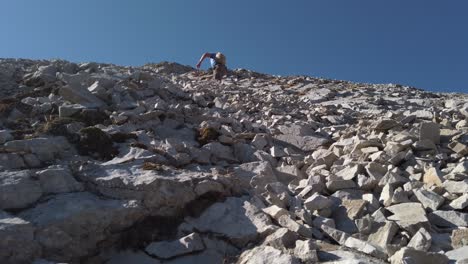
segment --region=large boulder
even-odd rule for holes
[[[98,165],[92,164],[81,166],[77,174],[80,180],[86,182],[93,184],[99,193],[107,197],[118,199],[133,199],[141,201],[144,206],[152,210],[154,214],[169,216],[184,209],[187,204],[201,195],[211,192],[224,194],[224,190],[223,185],[217,184],[210,174],[194,171],[187,170],[159,169],[153,169],[145,168],[144,162],[140,160],[120,164]]]
[[[239,257],[238,264],[298,264],[300,263],[299,259],[291,255],[283,253],[282,251],[274,248],[270,246],[260,246],[246,251]]]
[[[146,213],[136,201],[128,200],[108,200],[102,199],[90,193],[84,192],[79,193],[63,194],[58,195],[47,201],[38,205],[34,208],[23,211],[18,215],[23,219],[32,223],[37,229],[35,235],[37,240],[43,248],[43,256],[49,259],[60,261],[69,261],[76,260],[81,257],[90,256],[97,253],[99,243],[107,239],[111,236],[128,228],[144,217]]]
[[[57,137],[45,138],[37,138],[21,140],[16,140],[10,141],[5,143],[4,146],[7,151],[16,152],[22,152],[35,154],[40,161],[44,162],[53,161],[57,157],[65,156],[65,152],[69,151],[72,149],[66,138],[61,136]]]
[[[250,201],[244,198],[229,197],[222,203],[215,203],[210,207],[198,218],[194,218],[188,217],[183,225],[183,229],[188,231],[197,230],[202,233],[209,232],[222,236],[229,240],[234,244],[238,246],[244,246],[249,242],[255,242],[273,232],[277,228],[272,223],[270,218],[258,208]]]
[[[39,180],[33,178],[33,173],[27,169],[23,171],[14,171],[0,172],[0,209],[20,209],[25,208],[35,203],[43,194]]]
[[[0,263],[31,263],[35,258],[40,256],[41,252],[41,249],[37,241],[34,240],[35,227],[29,222],[17,217],[15,217],[5,212],[0,210]]]

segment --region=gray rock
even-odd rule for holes
[[[114,254],[110,257],[106,263],[109,264],[125,264],[130,263],[149,264],[160,264],[160,261],[156,259],[152,258],[145,253],[141,251],[134,251],[128,250],[126,251],[119,252],[115,254]]]
[[[87,108],[79,104],[65,104],[60,106],[59,107],[59,117],[63,117],[62,118],[66,117],[70,117],[84,109],[86,109]]]
[[[333,201],[326,197],[317,193],[315,193],[304,201],[304,207],[311,212],[313,212],[316,210],[320,210],[326,208],[327,208],[333,205]]]
[[[228,239],[236,245],[243,246],[250,242],[255,241],[272,233],[275,229],[269,217],[253,204],[246,199],[229,197],[224,203],[215,203],[203,212],[203,214],[198,218],[187,218],[186,221],[189,231],[193,229],[203,232],[210,232],[218,234]]]
[[[468,179],[461,181],[446,181],[443,183],[443,187],[450,193],[457,194],[463,194],[468,193]]]
[[[345,180],[333,179],[329,179],[329,180],[326,184],[327,189],[331,191],[331,192],[335,192],[339,190],[356,188],[357,186],[355,182],[351,180]]]
[[[419,189],[417,190],[413,190],[413,192],[416,197],[426,209],[430,209],[433,211],[437,210],[444,202],[445,200],[443,197],[432,191],[424,189]]]
[[[351,180],[357,176],[363,169],[361,165],[357,164],[354,165],[350,166],[349,166],[342,170],[336,173],[336,175],[344,180]]]
[[[317,245],[311,240],[307,240],[303,241],[301,240],[297,240],[295,244],[296,244],[294,250],[294,256],[295,256],[305,263],[312,263],[317,262],[320,260],[318,258],[316,248],[317,250]]]
[[[229,162],[238,162],[238,161],[234,156],[233,150],[229,147],[217,142],[213,142],[207,144],[203,146],[203,150],[204,149],[212,153],[211,154],[211,155],[218,159],[223,160],[225,160]]]
[[[266,238],[264,242],[265,245],[268,245],[280,250],[286,248],[293,248],[295,245],[296,240],[298,240],[299,236],[297,233],[291,231],[286,228],[280,228]]]
[[[386,221],[384,225],[380,227],[377,231],[370,234],[367,240],[370,243],[379,247],[383,249],[386,249],[387,245],[391,242],[393,238],[399,230],[398,225],[393,222],[389,221]]]
[[[30,263],[41,254],[41,248],[37,241],[34,240],[34,235],[35,229],[31,223],[2,211],[0,209],[0,263]]]
[[[288,215],[289,213],[288,211],[282,208],[275,205],[273,205],[266,208],[263,208],[262,211],[267,214],[274,219],[277,220],[283,215]]]
[[[420,126],[420,130],[419,139],[421,140],[425,140],[425,139],[429,140],[435,144],[439,144],[440,142],[440,129],[438,124],[437,123],[429,122],[422,122]]]
[[[143,169],[143,162],[139,160],[120,164],[99,165],[89,164],[81,166],[76,175],[79,180],[93,185],[102,195],[116,199],[130,199],[139,200],[154,213],[161,215],[168,216],[181,211],[190,202],[197,198],[197,194],[195,191],[195,182],[201,182],[208,179],[214,179],[211,175],[205,174],[200,172],[187,170],[163,170],[159,171]],[[212,192],[216,194],[219,189],[219,185],[215,184],[203,184],[203,190],[199,189],[200,193]]]
[[[386,253],[382,251],[383,250],[377,247],[376,247],[371,244],[356,238],[352,237],[348,237],[345,242],[344,246],[357,250],[364,253],[380,259],[386,259],[387,257]]]
[[[418,250],[408,247],[404,247],[394,254],[390,259],[390,263],[393,264],[419,263],[425,263],[444,264],[448,264],[449,260],[446,255],[441,254]]]
[[[434,211],[428,215],[429,220],[431,224],[436,225],[442,227],[467,227],[468,225],[468,214],[454,211]]]
[[[25,208],[31,205],[37,201],[43,194],[39,181],[33,179],[33,173],[27,170],[23,170],[25,171],[0,172],[0,209],[20,209]]]
[[[414,234],[422,227],[429,228],[429,221],[426,216],[426,212],[420,203],[403,203],[401,204],[393,205],[386,208],[389,211],[394,214],[386,219],[394,221],[403,229],[406,230],[412,234]]]
[[[22,156],[18,154],[14,153],[0,153],[0,170],[7,170],[22,169],[26,168],[26,164]]]
[[[282,135],[276,135],[275,138],[279,140],[290,144],[304,151],[311,151],[316,149],[320,146],[326,145],[326,144],[330,143],[330,139],[324,137],[317,134],[312,130],[303,126],[297,125],[289,125],[291,126],[286,126],[281,129]]]
[[[446,256],[452,261],[456,261],[456,263],[467,263],[461,261],[468,261],[468,246],[464,246],[457,249],[452,250],[445,253]]]
[[[239,181],[239,188],[243,190],[253,188],[255,189],[256,193],[260,194],[266,191],[267,184],[272,183],[278,181],[275,173],[270,163],[266,162],[253,162],[251,163],[246,163],[239,166],[234,169],[234,175]]]
[[[302,236],[307,238],[311,238],[312,236],[312,229],[295,221],[288,215],[282,215],[278,220],[279,225],[286,228],[291,231],[297,233]]]
[[[174,241],[168,241],[154,242],[148,245],[144,250],[149,254],[155,256],[159,258],[166,259],[195,252],[204,250],[205,248],[203,241],[199,234],[195,233],[191,234]]]
[[[54,196],[53,198],[30,209],[24,211],[19,214],[20,217],[34,224],[37,228],[35,235],[35,239],[40,243],[43,249],[43,256],[52,259],[59,261],[68,261],[89,255],[97,248],[97,244],[106,238],[112,235],[120,232],[128,228],[144,217],[145,212],[136,201],[120,200],[107,200],[101,199],[94,195],[89,193],[84,192],[82,193],[62,194]]]
[[[83,185],[75,180],[69,170],[64,168],[58,167],[53,167],[45,170],[39,171],[36,173],[39,179],[43,192],[48,194],[55,193],[63,193],[72,192],[83,191],[84,189]]]
[[[451,208],[460,210],[463,209],[468,206],[468,194],[465,194],[461,196],[454,200],[449,204]]]
[[[432,237],[430,233],[425,229],[421,228],[411,239],[407,246],[416,249],[416,250],[427,251],[429,250],[432,244]]]
[[[341,245],[344,245],[348,237],[350,237],[350,235],[345,232],[339,230],[331,227],[327,225],[323,225],[320,227],[322,230],[322,231],[335,241]]]
[[[106,105],[102,100],[97,97],[85,88],[77,84],[73,84],[75,85],[64,86],[59,89],[59,95],[63,97],[66,100],[72,103],[82,105],[89,108],[97,108],[102,107]]]
[[[13,140],[13,136],[11,135],[10,131],[6,130],[0,130],[0,144],[4,144],[5,142]]]
[[[242,253],[238,260],[237,264],[298,264],[300,263],[298,259],[288,254],[286,254],[279,250],[269,246],[260,246],[246,251]]]
[[[71,149],[71,147],[65,137],[61,137],[47,138],[36,138],[24,140],[15,140],[7,142],[4,145],[6,150],[13,152],[23,152],[36,154],[37,156],[42,162],[54,160],[56,156],[61,156],[67,151]]]

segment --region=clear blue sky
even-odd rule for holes
[[[227,54],[229,68],[245,68],[266,73],[284,75],[306,75],[364,82],[385,83],[398,83],[434,91],[453,91],[468,92],[468,0],[462,0],[340,0],[295,0],[291,1],[269,0],[239,0],[235,1],[213,0],[2,0],[0,11],[0,57],[41,59],[60,58],[77,62],[92,61],[129,65],[141,65],[148,62],[171,61],[193,65],[204,51],[221,51]]]

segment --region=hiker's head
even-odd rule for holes
[[[215,57],[217,62],[222,64],[225,65],[226,65],[226,59],[224,55],[220,52],[217,52]]]

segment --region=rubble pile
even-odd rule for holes
[[[390,84],[363,84],[302,76],[281,77],[261,74],[241,69],[234,70],[221,82],[203,78],[191,67],[166,62],[135,67],[93,63],[78,64],[60,60],[44,61],[0,59],[0,263],[243,263],[468,263],[468,94],[433,93],[405,86]]]

